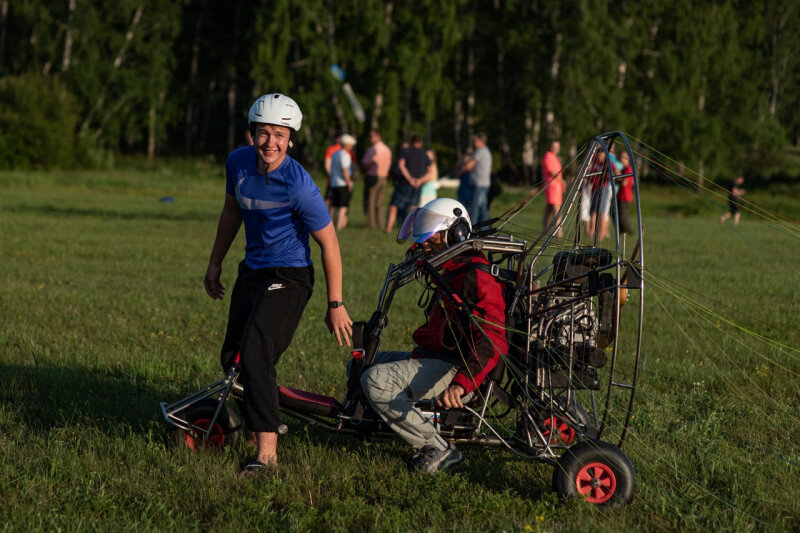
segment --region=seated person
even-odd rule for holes
[[[438,405],[447,408],[462,408],[498,362],[500,355],[507,352],[505,329],[505,303],[501,282],[488,271],[489,262],[482,252],[468,251],[445,263],[441,268],[442,276],[463,301],[468,303],[473,317],[456,310],[451,299],[438,288],[426,314],[428,320],[411,335],[416,345],[412,352],[378,352],[373,363],[362,375],[361,382],[365,396],[377,413],[397,434],[417,451],[414,465],[418,470],[431,474],[458,464],[463,460],[461,453],[439,435],[433,423],[415,407],[415,402],[434,399]],[[440,198],[412,211],[398,234],[398,242],[409,240],[414,242],[430,255],[435,255],[466,239],[471,231],[469,215],[463,204],[448,198]]]

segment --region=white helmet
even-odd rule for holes
[[[458,201],[448,198],[438,198],[412,210],[405,219],[397,237],[397,242],[412,241],[418,243],[425,242],[438,232],[443,231],[447,232],[446,244],[450,246],[467,239],[471,231],[471,222],[466,208]]]
[[[255,123],[270,124],[284,126],[291,128],[296,132],[299,132],[301,126],[302,114],[298,105],[292,98],[279,93],[273,93],[264,95],[258,98],[250,108],[248,118],[250,127]]]

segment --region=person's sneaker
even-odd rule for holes
[[[452,444],[445,450],[440,450],[432,446],[424,446],[417,455],[415,461],[415,467],[418,471],[433,475],[442,470],[455,467],[463,461],[463,456]]]

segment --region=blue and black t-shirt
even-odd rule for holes
[[[324,228],[332,222],[319,189],[310,176],[300,164],[288,155],[276,170],[269,172],[268,184],[264,174],[258,173],[256,147],[246,146],[231,152],[226,163],[226,192],[236,198],[242,215],[246,238],[245,264],[254,269],[273,267],[302,267],[311,265],[309,234]]]

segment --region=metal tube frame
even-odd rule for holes
[[[534,276],[533,267],[578,203],[576,198],[589,174],[587,170],[593,157],[601,150],[606,154],[606,165],[610,165],[609,148],[619,138],[629,154],[632,173],[624,175],[611,174],[613,179],[636,176],[635,163],[630,145],[624,133],[614,132],[596,137],[592,140],[568,193],[569,202],[565,202],[548,228],[530,245],[525,241],[518,241],[508,235],[481,236],[468,239],[426,260],[435,268],[468,251],[505,254],[517,261],[517,288],[513,301],[514,306],[522,297],[527,329],[521,404],[515,407],[524,413],[525,440],[524,447],[535,454],[533,459],[554,463],[556,446],[545,437],[530,413],[537,406],[559,416],[580,431],[581,427],[568,411],[574,388],[568,386],[566,410],[555,402],[552,388],[544,387],[546,375],[542,373],[545,365],[536,361],[537,375],[531,375],[531,330],[537,322],[535,317],[562,307],[573,306],[579,301],[596,295],[581,295],[545,309],[533,310],[533,297],[543,290],[575,281],[587,274],[576,276],[542,287],[537,280],[549,270],[549,266]],[[606,397],[596,438],[600,437],[605,428],[612,392],[615,388],[628,390],[630,394],[618,445],[622,445],[630,422],[637,380],[642,339],[642,325],[644,308],[643,231],[638,180],[634,180],[639,250],[639,257],[626,261],[624,257],[624,237],[621,252],[618,220],[614,219],[616,260],[595,270],[600,272],[613,269],[618,283],[602,290],[615,290],[613,345]],[[237,382],[239,371],[234,366],[225,378],[174,403],[160,403],[166,422],[188,431],[197,431],[207,438],[227,399],[236,388],[241,392],[241,386]],[[625,285],[626,290],[639,290],[639,319],[631,384],[614,381],[618,351],[618,338],[620,318],[620,278],[623,267],[634,267],[637,271],[638,286]],[[421,276],[419,265],[425,258],[419,253],[411,255],[398,265],[390,264],[378,300],[378,336],[386,323],[386,317],[396,291]],[[180,413],[197,402],[215,396],[219,402],[208,429],[197,427],[180,417]],[[303,422],[337,433],[363,435],[359,429],[342,427],[347,417],[337,416],[336,422],[331,422],[314,415],[282,407],[281,411]],[[480,409],[480,418],[475,426],[458,427],[472,432],[471,438],[456,438],[455,442],[501,446],[510,443],[480,434],[492,394],[487,394]],[[572,370],[575,354],[571,346],[568,384],[572,382]],[[594,420],[598,422],[594,391],[591,391],[591,404]],[[530,396],[531,377],[540,389],[536,396]],[[580,221],[578,220],[574,246],[580,247]],[[380,432],[372,436],[392,437],[394,432]],[[524,443],[512,440],[516,447]]]

